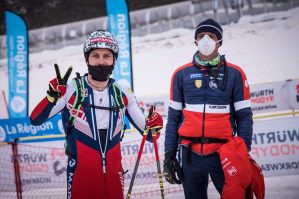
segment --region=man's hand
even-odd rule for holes
[[[163,166],[164,174],[165,179],[171,184],[180,184],[182,183],[183,173],[182,169],[176,158],[176,151],[170,151],[165,153],[165,157]]]
[[[57,64],[54,64],[56,74],[56,78],[50,81],[49,85],[49,89],[47,92],[48,95],[47,96],[48,101],[52,103],[56,103],[58,99],[64,95],[66,91],[66,85],[69,77],[72,71],[72,67],[69,67],[66,73],[62,79],[59,68]]]
[[[155,106],[152,105],[150,108],[148,118],[147,116],[146,122],[146,126],[145,128],[148,132],[150,137],[155,135],[157,140],[160,136],[160,131],[163,127],[163,121],[162,117],[156,110]],[[150,139],[151,141],[151,138]]]
[[[153,130],[153,129],[158,133],[161,128],[162,130],[163,126],[163,120],[161,115],[157,112],[156,113],[156,109],[155,106],[151,106],[150,111],[149,109],[149,114],[146,120],[146,129],[148,129]]]

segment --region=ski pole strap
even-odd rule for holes
[[[125,108],[125,105],[123,100],[122,93],[119,88],[115,85],[115,83],[112,84],[114,90],[115,98],[116,103],[119,108],[121,109]]]
[[[112,85],[114,92],[114,96],[117,106],[120,110],[119,112],[121,119],[122,117],[122,121],[121,138],[120,136],[121,142],[124,136],[124,133],[127,128],[127,126],[125,122],[126,106],[123,99],[123,95],[121,90],[119,89],[118,84],[114,82]]]
[[[80,73],[76,73],[77,77],[75,78],[76,92],[74,103],[73,103],[71,112],[72,114],[75,109],[76,111],[76,112],[75,116],[71,114],[70,115],[69,121],[67,123],[65,134],[66,141],[65,144],[65,151],[66,155],[73,155],[68,148],[67,139],[70,132],[74,124],[74,122],[78,115],[81,107],[81,103],[84,99],[85,95],[84,92],[85,90],[84,77],[80,77]],[[81,84],[80,82],[81,79]]]
[[[193,143],[207,144],[212,143],[225,143],[228,141],[225,139],[216,138],[208,137],[192,137],[180,136],[182,139],[191,141]]]

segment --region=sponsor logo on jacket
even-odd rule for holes
[[[213,80],[212,79],[209,83],[209,87],[213,89],[217,89],[217,87],[218,87],[216,82]]]
[[[199,88],[202,86],[202,80],[195,80],[195,85],[198,89]]]
[[[228,107],[225,105],[209,105],[209,108],[212,109],[225,109]]]
[[[237,168],[234,166],[233,166],[231,161],[226,157],[227,158],[224,158],[221,162],[223,170],[223,171],[227,172],[230,176],[233,176],[237,174]]]
[[[202,76],[202,74],[198,73],[194,74],[190,74],[190,79],[201,78]]]

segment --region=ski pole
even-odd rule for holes
[[[157,133],[155,129],[152,129],[152,133],[154,146],[155,153],[157,166],[158,175],[160,188],[161,194],[161,198],[164,199],[165,197],[164,187],[163,182],[162,174],[161,170],[159,154],[158,149],[157,140],[157,136],[156,138]]]
[[[140,147],[137,158],[131,180],[128,191],[126,198],[126,199],[130,199],[132,191],[133,186],[137,172],[140,161],[144,146],[146,138],[148,133],[148,129],[146,129],[145,131],[144,129],[142,141]],[[154,107],[152,106],[149,111],[149,116],[148,116],[149,118],[152,114],[154,110]]]
[[[142,142],[141,143],[137,158],[131,180],[128,191],[126,198],[126,199],[130,199],[131,195],[134,182],[137,172],[140,161],[144,146],[145,142],[148,132],[148,130],[145,130],[143,134]]]

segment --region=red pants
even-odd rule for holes
[[[68,199],[84,199],[88,198],[99,199],[118,199],[123,198],[124,186],[123,169],[122,171],[121,160],[120,145],[119,143],[107,152],[106,157],[106,174],[104,174],[103,169],[101,156],[99,152],[77,141],[77,150],[78,152],[76,157],[69,157],[68,168],[67,186],[68,192]]]

